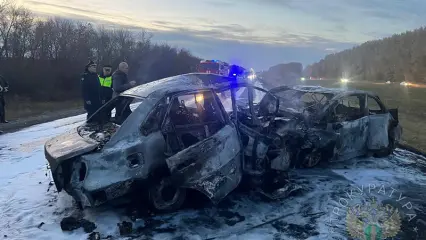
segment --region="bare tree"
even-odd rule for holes
[[[0,19],[0,37],[2,42],[2,46],[0,50],[0,56],[3,56],[7,58],[9,57],[9,53],[8,51],[9,45],[8,41],[13,28],[16,24],[17,19],[19,14],[19,8],[14,4],[12,0],[4,0],[0,5],[0,12],[1,10]]]
[[[142,29],[137,29],[94,27],[90,23],[54,18],[43,21],[35,19],[29,10],[15,6],[11,0],[0,2],[0,72],[12,82],[14,95],[22,96],[38,101],[60,101],[80,98],[80,86],[78,81],[88,59],[96,61],[100,64],[108,63],[116,67],[120,61],[127,60],[130,66],[130,77],[142,83],[173,75],[190,72],[200,60],[185,50],[178,50],[166,44],[151,44],[152,35]]]
[[[16,21],[13,27],[13,31],[10,35],[10,49],[12,57],[17,58],[24,58],[25,55],[29,53],[32,35],[33,35],[33,29],[34,19],[31,13],[25,9],[21,8],[16,11],[17,14]]]

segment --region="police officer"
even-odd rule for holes
[[[101,90],[100,88],[100,92],[101,104],[103,105],[112,99],[113,92],[112,85],[112,66],[108,64],[107,64],[103,66],[102,71],[99,75],[99,79]],[[105,115],[104,115],[102,120],[109,121],[111,118],[111,111],[105,111]]]
[[[9,90],[9,84],[4,77],[0,75],[0,123],[8,123],[5,118],[5,104],[4,93],[8,92]]]
[[[92,61],[91,61],[85,66],[85,70],[81,78],[82,93],[84,102],[84,107],[87,113],[87,120],[102,106],[101,95],[101,87],[96,69],[97,65]],[[90,122],[98,121],[97,119],[91,118]]]

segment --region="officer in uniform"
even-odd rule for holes
[[[84,107],[87,113],[87,120],[102,106],[101,95],[101,88],[98,76],[96,69],[97,65],[92,61],[91,61],[85,66],[85,70],[81,78],[82,93],[84,102]],[[91,118],[90,122],[96,122],[101,119],[95,119]]]
[[[8,92],[9,90],[9,83],[7,82],[5,78],[0,75],[0,123],[8,123],[8,121],[6,121],[5,114],[5,104],[4,93]]]

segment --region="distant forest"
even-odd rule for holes
[[[193,71],[200,59],[192,55],[189,51],[172,47],[166,44],[155,44],[151,42],[151,35],[143,30],[98,27],[86,22],[79,22],[57,18],[53,18],[46,20],[39,20],[27,9],[14,5],[12,1],[0,1],[0,72],[10,83],[9,97],[14,96],[22,97],[36,101],[59,101],[76,99],[80,98],[80,76],[89,60],[97,62],[100,68],[102,64],[112,64],[115,69],[119,62],[125,60],[130,66],[129,77],[137,82],[142,83],[169,76],[186,73]]]
[[[328,55],[320,61],[307,67],[305,73],[315,77],[338,78],[344,77],[358,80],[375,81],[393,81],[400,82],[404,81],[415,82],[426,82],[426,28],[422,28],[400,34],[396,34],[390,37],[379,40],[370,41],[350,49],[340,52]]]

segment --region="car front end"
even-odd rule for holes
[[[109,176],[109,184],[104,181],[99,181],[99,179],[105,179],[101,176],[94,176],[98,174],[93,169],[93,165],[100,161],[103,157],[100,151],[103,147],[117,130],[118,126],[113,123],[110,123],[103,126],[91,124],[85,124],[47,141],[44,147],[45,157],[49,164],[53,179],[58,192],[64,190],[83,206],[95,206],[107,201],[109,197],[105,193],[115,188],[124,189],[122,185],[128,185],[126,181],[118,178],[114,180]],[[97,179],[86,181],[89,178],[100,178]],[[96,186],[90,184],[97,181]]]

